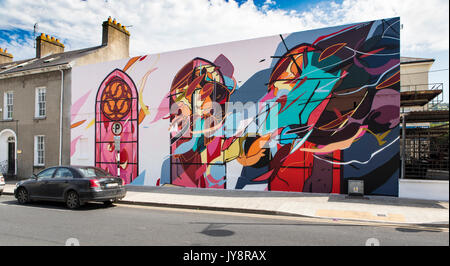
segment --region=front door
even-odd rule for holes
[[[13,175],[15,174],[15,142],[8,142],[8,174]]]

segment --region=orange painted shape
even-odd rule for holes
[[[129,60],[123,69],[124,72],[128,70],[138,59],[139,61],[140,56],[136,56],[138,57],[134,57]]]
[[[85,122],[87,120],[84,120],[76,122],[71,125],[71,128],[75,128],[79,126]]]
[[[138,124],[142,124],[141,123],[144,119],[146,116],[145,111],[141,108],[139,112],[138,119]],[[146,106],[147,108],[148,110],[148,106]]]

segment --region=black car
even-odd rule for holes
[[[126,191],[122,179],[114,176],[99,168],[86,166],[59,166],[47,168],[43,170],[38,174],[29,179],[17,183],[14,194],[20,204],[25,204],[33,200],[39,200],[58,201],[65,202],[68,208],[75,209],[89,201],[98,201],[106,204],[110,204],[125,197]]]

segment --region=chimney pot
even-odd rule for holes
[[[104,21],[102,25],[103,29],[102,38],[102,45],[110,47],[114,52],[111,52],[117,55],[117,58],[125,58],[129,57],[129,42],[130,34],[120,22],[119,24],[115,18],[112,20],[110,16],[106,21]]]
[[[0,64],[7,63],[9,63],[13,61],[13,58],[12,54],[8,53],[7,48],[4,49],[4,51],[1,47],[0,50]]]
[[[37,58],[41,58],[52,54],[55,54],[64,52],[64,44],[62,44],[59,40],[52,36],[43,33],[38,37],[36,39],[36,56]]]

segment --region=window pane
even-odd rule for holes
[[[42,117],[46,115],[46,89],[44,88],[41,88],[37,89],[37,112],[39,117]]]
[[[37,175],[40,178],[51,178],[53,174],[56,169],[54,168],[50,168],[52,169],[48,169],[44,170]]]
[[[73,178],[72,172],[69,169],[65,168],[59,168],[56,173],[54,177],[55,178]]]
[[[8,119],[12,119],[13,105],[13,94],[12,92],[8,92],[7,94],[6,92],[6,118]]]
[[[37,136],[37,163],[41,165],[44,164],[45,159],[44,152],[44,136]]]
[[[79,168],[78,168],[84,177],[88,177],[86,178],[93,177],[103,177],[110,176],[110,174],[101,169],[92,167],[81,167]]]

